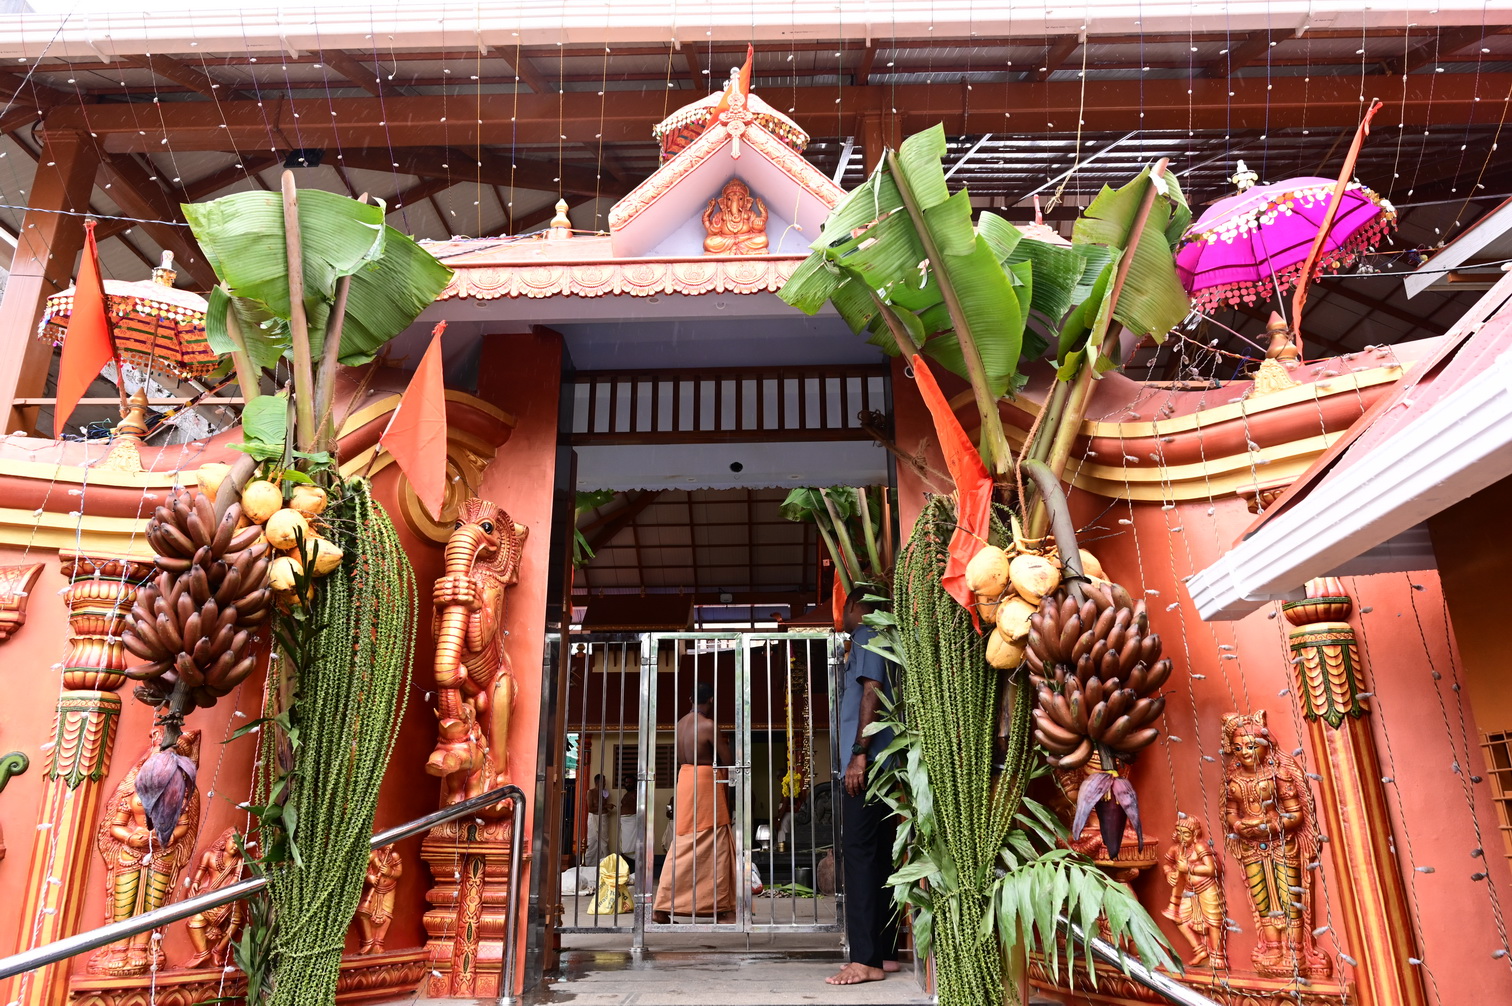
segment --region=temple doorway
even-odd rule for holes
[[[838,818],[830,794],[840,763],[831,737],[838,653],[829,602],[833,575],[813,525],[783,519],[785,487],[643,490],[589,497],[582,519],[565,674],[559,675],[563,790],[560,828],[560,936],[563,949],[643,949],[736,936],[807,934],[814,948],[838,949],[842,941],[844,892],[837,883]],[[717,779],[680,793],[673,727],[691,708],[701,688],[711,702],[719,739]],[[728,821],[729,842],[689,859],[674,854],[680,820]],[[658,884],[669,886],[670,919],[657,914]]]

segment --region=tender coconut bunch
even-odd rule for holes
[[[968,564],[965,573],[967,586],[975,594],[977,612],[982,621],[995,626],[987,642],[987,661],[994,669],[1005,670],[1015,669],[1024,661],[1030,630],[1030,620],[1045,597],[1052,594],[1062,585],[1061,564],[1053,549],[1041,554],[1018,541],[1011,551],[992,545],[984,546]],[[1083,571],[1096,583],[1102,583],[1102,566],[1090,552],[1080,550]]]
[[[284,610],[305,603],[309,598],[300,596],[297,585],[299,576],[308,568],[312,579],[328,575],[341,565],[343,551],[322,534],[323,527],[319,520],[328,503],[326,491],[315,485],[301,484],[292,487],[287,504],[280,486],[260,478],[248,483],[241,495],[242,527],[257,526],[262,527],[262,538],[276,553],[268,572],[268,581]],[[201,489],[212,497],[225,475],[225,465],[206,465],[199,471]],[[298,545],[301,539],[304,544],[303,556]]]

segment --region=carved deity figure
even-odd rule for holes
[[[1318,858],[1319,836],[1304,773],[1294,758],[1277,750],[1266,726],[1264,709],[1250,714],[1227,714],[1222,721],[1222,750],[1225,771],[1224,822],[1230,837],[1229,846],[1243,869],[1259,936],[1252,958],[1257,973],[1274,976],[1327,976],[1332,972],[1328,960],[1317,949],[1310,932],[1312,909],[1312,871],[1306,867]]]
[[[239,900],[191,916],[187,923],[187,932],[195,951],[184,963],[184,968],[198,968],[210,964],[222,968],[229,963],[231,945],[236,940],[245,921],[245,901]],[[202,854],[189,890],[189,897],[220,890],[241,881],[246,861],[246,851],[241,837],[235,827],[224,830],[215,843]]]
[[[445,574],[434,585],[436,697],[441,739],[425,770],[446,780],[444,805],[501,785],[506,777],[510,718],[517,688],[505,648],[505,589],[518,581],[520,559],[528,528],[513,522],[503,509],[488,501],[471,497],[459,507],[456,527],[445,549]],[[471,747],[481,748],[481,759],[468,752]]]
[[[392,919],[398,884],[403,872],[402,858],[393,843],[371,851],[365,877],[363,890],[356,915],[360,936],[359,955],[381,954]]]
[[[200,798],[197,790],[186,798],[182,812],[165,846],[159,843],[136,791],[136,778],[149,756],[160,750],[161,730],[154,730],[149,746],[117,788],[107,807],[96,844],[106,864],[106,922],[118,922],[163,906],[172,894],[175,880],[192,855],[200,820]],[[166,960],[157,940],[148,931],[97,951],[89,961],[89,971],[100,975],[127,976],[145,974],[151,966],[162,967]],[[198,730],[185,730],[174,747],[176,753],[198,764],[200,735]]]
[[[1182,817],[1176,822],[1172,845],[1163,853],[1162,868],[1167,882],[1172,888],[1171,900],[1162,915],[1174,922],[1191,947],[1188,964],[1223,969],[1228,967],[1225,950],[1225,902],[1220,873],[1220,865],[1209,844],[1202,821],[1193,817]]]
[[[708,253],[741,255],[762,254],[769,248],[766,230],[768,219],[767,207],[763,200],[753,197],[747,184],[739,178],[732,178],[724,187],[718,196],[710,200],[702,218],[706,231],[704,247]]]

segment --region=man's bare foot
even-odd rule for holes
[[[883,980],[885,976],[885,970],[881,968],[876,968],[853,962],[844,966],[837,974],[826,979],[826,984],[837,985],[850,985]]]
[[[899,962],[895,960],[883,960],[882,969],[885,973],[896,973],[901,970],[901,966]]]
[[[654,911],[652,915],[652,920],[653,924],[662,925],[667,925],[671,924],[671,920],[670,913],[662,911]]]
[[[725,912],[719,914],[716,918],[715,923],[721,925],[735,924],[737,920],[736,913],[732,912]]]

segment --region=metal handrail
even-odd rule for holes
[[[155,909],[132,918],[105,925],[0,959],[0,979],[9,978],[172,923],[249,896],[267,887],[267,877],[259,876]],[[376,834],[369,840],[372,850],[423,832],[440,824],[481,811],[508,800],[513,806],[510,870],[510,896],[507,910],[504,979],[500,1003],[514,1003],[517,999],[514,987],[518,934],[518,880],[521,864],[524,822],[527,815],[527,798],[519,786],[506,785]]]
[[[1220,1006],[1215,1001],[1160,973],[1150,970],[1137,960],[1125,954],[1115,946],[1095,936],[1088,938],[1082,928],[1064,917],[1058,920],[1069,932],[1072,939],[1083,942],[1089,949],[1092,956],[1123,971],[1129,978],[1179,1006]]]

